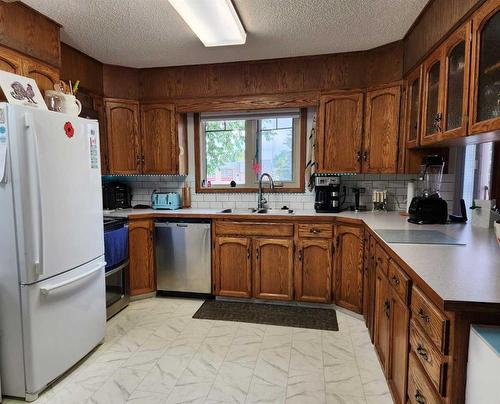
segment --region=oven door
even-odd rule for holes
[[[106,305],[107,311],[107,317],[108,319],[127,306],[129,302],[129,298],[126,291],[126,282],[129,263],[129,259],[111,270],[107,270],[105,274]]]

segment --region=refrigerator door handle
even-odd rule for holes
[[[71,279],[62,282],[47,286],[47,287],[40,288],[41,293],[45,295],[48,295],[53,291],[74,283],[87,277],[97,272],[105,267],[105,263],[101,263],[96,267],[86,272]]]
[[[36,275],[42,275],[43,273],[42,257],[43,247],[43,233],[42,229],[43,225],[42,219],[41,192],[40,165],[39,164],[39,149],[37,136],[34,127],[31,114],[27,113],[25,115],[25,125],[28,136],[32,136],[32,141],[28,142],[30,146],[31,161],[35,163],[28,163],[31,179],[35,178],[36,180],[30,180],[31,208],[31,214],[34,230],[32,233],[33,253],[33,263]]]

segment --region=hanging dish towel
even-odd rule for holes
[[[312,124],[312,128],[308,137],[307,142],[306,164],[305,169],[305,180],[307,189],[312,192],[314,188],[314,176],[316,165],[315,159],[316,137],[316,114],[314,114]]]

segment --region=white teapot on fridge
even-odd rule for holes
[[[59,94],[62,100],[61,105],[61,112],[64,113],[71,115],[77,116],[81,113],[82,107],[81,103],[74,95],[70,94],[61,94],[63,93]]]

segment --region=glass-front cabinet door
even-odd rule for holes
[[[422,145],[429,143],[435,142],[437,137],[443,132],[442,92],[443,80],[443,64],[441,58],[443,48],[439,48],[423,63],[424,75],[422,119],[421,140]]]
[[[407,78],[406,91],[406,104],[405,127],[406,146],[410,148],[419,146],[420,119],[421,105],[421,92],[422,82],[421,78],[422,74],[422,66],[420,66],[410,73]]]
[[[470,134],[487,132],[500,129],[500,2],[496,0],[489,0],[480,7],[472,17],[472,49],[471,88],[472,93],[470,99]]]
[[[468,22],[452,34],[442,45],[443,53],[442,63],[444,64],[445,77],[444,75],[443,98],[444,104],[442,110],[443,111],[442,126],[443,132],[440,138],[451,138],[465,135],[467,128],[469,76],[470,40],[470,22]]]

